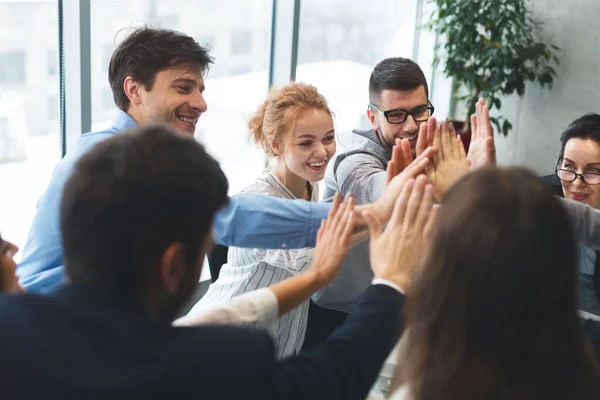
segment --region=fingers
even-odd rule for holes
[[[369,231],[370,235],[371,241],[374,242],[381,236],[382,232],[381,223],[374,214],[367,210],[363,210],[361,214],[368,226]]]
[[[447,139],[449,143],[449,149],[451,149],[451,153],[453,158],[455,158],[455,159],[460,157],[460,152],[458,146],[460,142],[457,143],[457,136],[456,131],[453,124],[451,123],[447,123],[447,132],[443,135],[447,136]]]
[[[420,208],[422,201],[426,185],[428,181],[425,176],[421,175],[416,179],[409,196],[404,214],[403,223],[404,230],[405,229],[415,226],[415,222],[419,213]]]
[[[429,147],[419,156],[406,168],[402,171],[401,176],[402,177],[398,179],[416,178],[416,176],[424,172],[432,157],[434,156],[435,150]]]
[[[321,223],[319,229],[317,232],[317,234],[316,243],[319,244],[322,239],[324,232],[326,228],[326,220],[322,218]]]
[[[480,115],[478,117],[478,123],[482,129],[482,136],[487,137],[493,137],[493,129],[490,118],[489,113],[489,106],[481,99],[480,111]]]
[[[432,237],[435,224],[437,220],[441,206],[437,204],[434,204],[429,211],[429,214],[427,218],[427,221],[423,230],[423,235],[425,240],[430,241]]]
[[[350,203],[354,206],[354,197],[350,192],[346,197],[340,207],[332,217],[328,217],[327,224],[329,228],[328,233],[332,231],[336,233],[340,225],[340,221],[348,209],[348,204]]]
[[[401,191],[400,196],[396,199],[390,220],[389,219],[388,229],[392,229],[401,225],[412,189],[416,180],[412,178],[407,180],[404,186]]]
[[[456,144],[459,158],[462,160],[466,159],[466,153],[464,145],[462,139],[461,135],[457,135],[456,138]]]
[[[493,135],[492,137],[488,137],[485,144],[486,148],[486,158],[488,162],[488,164],[493,165],[497,164],[496,163],[496,150]]]
[[[349,245],[353,230],[354,218],[355,214],[353,210],[350,210],[348,216],[344,220],[343,229],[340,235],[340,239],[341,245],[347,248]]]
[[[440,151],[441,149],[441,155],[442,159],[450,157],[454,157],[454,144],[452,139],[450,136],[450,132],[448,128],[448,123],[449,122],[445,121],[441,123],[441,146]]]
[[[327,218],[329,220],[331,220],[333,215],[335,215],[335,214],[339,208],[342,198],[340,193],[336,192],[333,198],[332,205],[329,211]]]
[[[432,206],[433,194],[433,186],[430,184],[425,184],[422,197],[421,197],[414,225],[418,232],[423,232],[430,215],[430,210]]]
[[[427,121],[427,142],[429,146],[433,146],[434,136],[436,131],[437,125],[437,121],[435,117],[430,117]]]
[[[386,186],[390,183],[393,178],[397,175],[396,170],[395,162],[393,161],[389,161],[386,170]]]
[[[346,199],[343,204],[333,224],[332,228],[334,237],[337,238],[341,237],[345,228],[346,223],[349,218],[350,214],[352,214],[355,203],[354,196],[350,195]]]
[[[423,153],[428,146],[429,146],[428,139],[428,123],[423,123],[419,126],[418,139],[417,137],[416,150],[416,154],[417,156]]]
[[[470,118],[471,130],[472,140],[473,140],[479,136],[478,123],[476,114],[472,114]]]
[[[444,150],[443,145],[441,139],[441,131],[440,127],[436,127],[435,130],[433,141],[433,145],[437,150],[434,156],[432,161],[436,164],[440,162],[444,157]]]
[[[410,144],[410,141],[407,139],[402,139],[401,144],[402,163],[403,165],[401,169],[398,169],[398,172],[400,172],[413,162],[412,152]]]

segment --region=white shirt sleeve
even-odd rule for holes
[[[208,307],[198,309],[195,307],[185,316],[174,321],[173,326],[228,325],[254,326],[267,329],[273,337],[277,337],[278,313],[278,302],[274,293],[269,288],[263,288],[258,290],[246,293],[219,304],[215,304]]]
[[[399,293],[404,294],[404,290],[399,286],[395,283],[388,280],[379,278],[375,278],[372,282],[373,285],[378,284],[384,285],[392,288],[399,292]]]

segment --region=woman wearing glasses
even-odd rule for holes
[[[588,204],[596,209],[600,209],[600,114],[587,114],[572,122],[561,137],[561,148],[556,170],[556,174],[561,181],[562,190],[565,198]],[[600,316],[600,270],[598,253],[592,249],[578,244],[579,274],[579,297],[580,309]]]

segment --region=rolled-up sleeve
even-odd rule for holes
[[[199,309],[193,309],[185,316],[176,320],[172,325],[177,326],[227,325],[251,326],[258,327],[267,329],[273,337],[277,336],[277,327],[279,307],[277,298],[273,292],[267,288],[263,288],[255,291],[249,292],[222,303]]]
[[[215,217],[214,229],[215,241],[222,245],[246,248],[281,249],[298,249],[308,247],[314,247],[316,242],[316,234],[320,226],[321,220],[327,218],[331,203],[317,203],[300,200],[289,200],[258,194],[242,193],[231,198],[227,206],[220,210]]]

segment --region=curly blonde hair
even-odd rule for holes
[[[268,96],[248,122],[249,134],[252,140],[263,148],[268,155],[277,156],[273,148],[273,143],[281,144],[284,134],[293,130],[296,122],[304,111],[311,108],[324,111],[332,115],[326,100],[313,85],[297,82],[292,82],[281,87],[275,87],[271,89]]]

